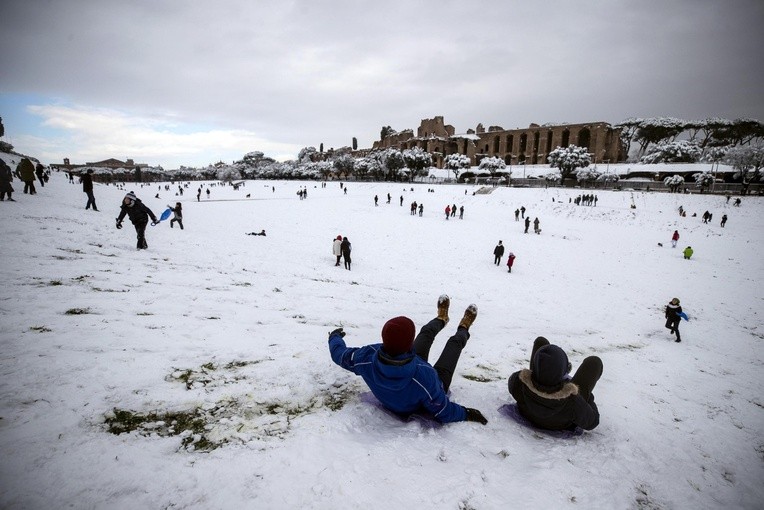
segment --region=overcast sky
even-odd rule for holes
[[[113,157],[172,168],[230,161],[256,149],[278,159],[294,159],[302,146],[349,147],[356,136],[360,148],[370,147],[386,124],[397,130],[416,129],[421,119],[440,115],[460,133],[479,124],[516,128],[535,123],[606,121],[614,124],[630,117],[672,116],[687,119],[714,117],[764,119],[764,2],[760,0],[706,0],[450,1],[349,0],[345,1],[175,0],[4,0],[0,20],[0,109],[7,142],[48,164],[69,157],[75,164]]]

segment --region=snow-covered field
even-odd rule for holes
[[[55,172],[48,185],[29,197],[15,179],[17,203],[0,202],[0,459],[0,508],[135,508],[495,509],[504,508],[760,508],[764,499],[764,364],[762,199],[745,197],[739,209],[718,196],[598,192],[598,207],[576,206],[567,202],[578,190],[498,188],[484,195],[475,187],[377,183],[349,184],[346,196],[337,183],[249,181],[239,191],[217,186],[197,204],[195,182],[181,198],[154,185],[95,186],[99,212],[85,211],[86,194]],[[326,333],[342,324],[350,347],[379,342],[381,326],[390,317],[406,314],[420,326],[433,317],[440,293],[451,295],[453,318],[432,348],[436,357],[468,303],[480,309],[451,388],[453,401],[482,410],[489,424],[460,423],[434,428],[398,420],[365,401],[363,380],[331,363]],[[497,410],[512,400],[506,389],[508,375],[526,365],[533,339],[539,334],[564,347],[575,367],[586,355],[600,355],[606,369],[594,392],[602,415],[599,428],[571,440],[556,439],[510,421]],[[132,189],[159,215],[168,203],[183,202],[185,231],[164,223],[147,229],[148,251],[136,251],[133,226],[115,229],[119,202]],[[691,321],[681,323],[683,342],[678,345],[664,328],[663,307],[673,297],[679,297]],[[340,233],[353,243],[353,271],[334,266],[330,241]],[[518,256],[511,274],[493,264],[492,251],[499,239]],[[512,212],[523,205],[541,222],[542,235],[526,234]],[[465,207],[465,218],[444,220],[443,209],[452,203]],[[424,204],[424,217],[408,215],[412,200]],[[689,244],[696,250],[692,260],[684,260],[680,250]],[[681,244],[673,250],[668,239],[677,228]],[[704,210],[714,213],[712,225],[700,222]],[[301,202],[295,192],[306,185],[309,197]],[[680,204],[690,213],[683,219],[675,212]],[[730,217],[725,229],[718,225],[723,213]],[[244,235],[266,229],[267,237]]]

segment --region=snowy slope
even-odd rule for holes
[[[0,202],[1,280],[0,302],[0,508],[462,508],[759,508],[764,498],[764,402],[761,396],[764,326],[762,322],[762,200],[746,197],[739,209],[714,196],[600,192],[597,208],[568,204],[576,190],[499,188],[488,194],[474,194],[478,187],[388,184],[349,184],[346,196],[337,183],[250,181],[240,191],[212,186],[210,200],[195,201],[195,182],[182,198],[153,186],[95,186],[99,212],[85,211],[82,189],[56,174],[34,197],[16,192],[17,203]],[[436,357],[469,302],[480,308],[451,389],[454,401],[483,410],[489,424],[458,423],[432,429],[417,422],[403,423],[363,400],[364,382],[330,362],[326,333],[342,324],[351,347],[377,342],[382,325],[390,317],[406,314],[420,326],[434,316],[437,296],[445,291],[452,297],[452,320],[432,347]],[[595,391],[602,418],[599,428],[571,440],[558,440],[510,421],[497,410],[510,401],[505,379],[527,364],[532,340],[542,334],[567,350],[575,368],[586,355],[600,355],[606,369]],[[131,189],[157,214],[175,200],[183,202],[185,231],[162,224],[147,229],[148,251],[136,251],[133,226],[114,229],[120,198]],[[157,414],[158,419],[126,434],[109,434],[106,422],[115,409]],[[676,295],[692,320],[682,323],[683,343],[677,344],[663,327],[663,306]],[[353,243],[353,271],[334,266],[330,241],[340,233]],[[195,430],[172,436],[159,416],[190,412],[199,423]],[[512,211],[523,205],[541,221],[542,235],[524,234]],[[511,274],[491,263],[498,239],[518,256]],[[444,220],[442,209],[450,203],[465,206],[465,219]],[[425,205],[424,218],[410,216],[408,205],[413,199]],[[391,192],[394,202],[373,207],[373,196]],[[689,244],[696,250],[692,261],[683,260],[679,250]],[[680,247],[672,250],[669,240],[674,228],[681,232]],[[707,209],[714,214],[713,224],[704,225],[699,216]],[[300,202],[295,192],[304,184],[309,198]],[[678,217],[679,204],[699,217]],[[730,217],[725,230],[718,226],[724,212]],[[267,237],[244,235],[266,229]]]

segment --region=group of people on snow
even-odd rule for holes
[[[28,158],[23,156],[17,165],[15,171],[12,171],[10,167],[4,160],[0,159],[0,201],[4,201],[7,197],[7,201],[16,202],[12,197],[14,190],[12,183],[14,176],[24,183],[23,194],[35,195],[37,191],[35,187],[35,181],[39,182],[40,186],[44,187],[45,183],[49,180],[49,175],[44,166],[39,161],[36,165]]]
[[[352,246],[348,238],[341,235],[338,235],[333,241],[332,251],[336,258],[335,266],[339,266],[341,258],[344,260],[344,268],[351,271],[351,254]]]
[[[429,362],[430,350],[436,337],[449,321],[450,297],[444,294],[437,299],[437,316],[425,324],[416,335],[415,323],[409,317],[399,316],[386,321],[381,332],[381,342],[361,347],[347,347],[343,327],[329,333],[328,341],[331,358],[337,365],[362,377],[375,397],[389,410],[405,419],[414,414],[424,414],[441,423],[468,421],[487,424],[487,418],[480,410],[460,405],[450,399],[449,390],[459,358],[470,337],[470,328],[476,319],[478,311],[476,304],[470,304],[465,310],[456,330],[447,341],[443,350],[434,365]],[[529,367],[513,373],[508,380],[508,391],[516,401],[519,412],[536,427],[552,430],[594,429],[599,423],[599,412],[592,392],[603,371],[602,361],[596,356],[587,357],[573,376],[569,376],[572,366],[564,350],[539,336],[535,341],[531,353]]]

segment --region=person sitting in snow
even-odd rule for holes
[[[415,339],[415,326],[412,320],[405,316],[396,317],[387,321],[382,329],[382,342],[358,348],[347,348],[344,339],[345,333],[342,328],[336,329],[329,334],[329,347],[332,359],[337,365],[362,377],[376,398],[389,410],[403,417],[419,412],[431,413],[434,419],[442,423],[470,421],[486,424],[487,420],[479,410],[461,406],[451,401],[447,395],[459,357],[470,336],[469,329],[477,316],[477,308],[473,303],[466,309],[455,333],[449,338],[435,366],[428,364],[429,352],[436,335],[443,329],[449,320],[448,313],[450,298],[446,295],[441,295],[438,300],[436,317],[423,326]]]
[[[150,216],[153,226],[159,222],[153,212],[131,191],[124,197],[119,216],[116,219],[116,228],[122,229],[122,221],[127,214],[136,229],[137,237],[137,249],[147,249],[148,247],[145,237],[145,230]]]
[[[529,369],[523,369],[512,374],[508,380],[508,390],[517,402],[518,409],[522,415],[537,427],[550,430],[573,430],[577,427],[590,431],[599,425],[599,412],[592,392],[603,371],[603,365],[600,357],[592,356],[585,358],[573,377],[570,377],[571,365],[564,350],[552,344],[545,337],[536,337],[532,350]]]
[[[683,251],[684,259],[685,259],[689,260],[693,254],[694,252],[694,250],[690,247],[692,246],[687,246]]]

